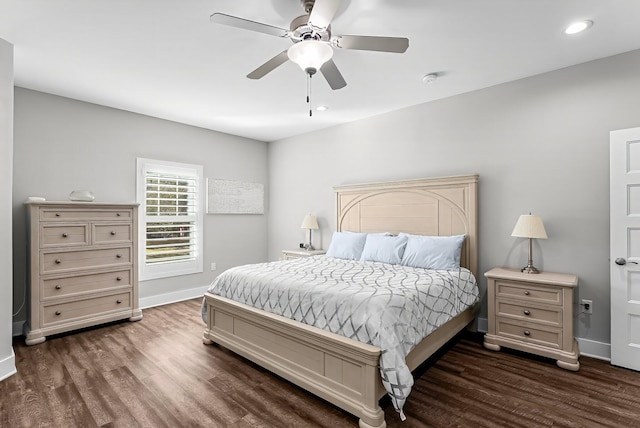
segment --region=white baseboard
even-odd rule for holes
[[[184,290],[167,293],[140,298],[139,303],[140,309],[144,309],[168,304],[178,302],[195,298],[202,297],[208,288],[208,285]]]
[[[0,381],[4,380],[17,372],[15,364],[15,356],[13,348],[11,348],[11,355],[1,360],[0,361]]]
[[[608,343],[599,342],[587,339],[577,337],[576,339],[578,342],[580,350],[580,355],[594,358],[603,360],[610,361],[611,357],[611,345]]]
[[[576,337],[580,350],[580,355],[608,361],[610,361],[611,352],[609,343],[599,342],[584,338]],[[476,322],[476,328],[478,332],[486,333],[488,330],[488,318],[477,317]]]
[[[23,332],[24,325],[26,321],[22,320],[23,321],[19,321],[13,322],[12,327],[12,334],[15,338],[15,336],[20,336],[24,333]]]

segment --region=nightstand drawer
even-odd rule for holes
[[[557,327],[562,327],[562,317],[563,313],[561,308],[553,309],[538,307],[531,305],[525,305],[499,300],[496,303],[496,315],[525,321],[529,321]]]
[[[506,298],[517,299],[522,302],[534,302],[547,303],[557,305],[562,305],[563,301],[562,294],[562,290],[558,287],[554,287],[537,284],[513,282],[511,281],[496,280],[496,298]]]
[[[522,341],[540,345],[551,348],[560,349],[562,345],[562,330],[558,329],[533,326],[527,323],[523,323],[506,319],[502,317],[497,317],[496,321],[497,325],[497,329],[496,334],[499,336],[508,337]]]

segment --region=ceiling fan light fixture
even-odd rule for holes
[[[307,74],[312,75],[316,73],[322,66],[325,63],[331,59],[333,54],[332,48],[328,44],[315,40],[311,39],[299,42],[292,45],[287,52],[289,59],[300,66]]]

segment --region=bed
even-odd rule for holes
[[[377,401],[388,392],[383,385],[380,369],[381,348],[346,337],[207,292],[203,301],[206,326],[203,338],[205,344],[217,343],[272,371],[314,394],[359,417],[359,425],[363,428],[382,427],[386,425],[383,412]],[[460,265],[477,278],[477,175],[451,177],[345,186],[336,187],[336,230],[365,233],[387,232],[396,235],[402,233],[436,236],[466,235],[460,257]],[[407,368],[413,370],[474,320],[477,305],[471,305],[442,325],[417,344],[405,358]]]

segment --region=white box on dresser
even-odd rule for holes
[[[24,333],[27,346],[45,342],[46,336],[127,318],[132,321],[140,320],[143,316],[138,304],[137,229],[138,205],[94,202],[35,202],[27,201],[26,206],[28,230],[28,277],[27,292],[28,310]]]

